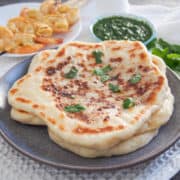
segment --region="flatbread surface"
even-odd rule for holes
[[[9,92],[8,99],[10,104],[16,109],[24,110],[40,119],[47,125],[51,132],[55,133],[57,137],[70,144],[87,148],[94,148],[98,150],[106,150],[127,139],[133,136],[152,115],[162,107],[162,101],[169,95],[166,93],[167,87],[167,81],[164,73],[161,72],[157,66],[153,64],[151,56],[147,51],[143,44],[139,42],[121,41],[109,41],[101,43],[88,43],[72,42],[63,46],[47,60],[50,56],[46,50],[46,57],[39,60],[33,60],[29,69],[29,72],[15,83]],[[107,82],[102,82],[99,76],[93,74],[94,70],[101,69],[108,66],[112,67],[108,74],[111,78]],[[85,111],[76,113],[69,113],[64,110],[65,106],[80,104],[85,107]],[[135,106],[128,109],[123,109],[123,101],[129,97],[135,99]],[[112,93],[108,87],[108,83],[113,83],[118,84],[121,88],[121,93]],[[140,73],[142,78],[140,82],[134,85],[129,83],[129,79],[136,73]],[[64,76],[74,66],[78,71],[77,76],[72,79],[68,79]],[[103,53],[102,59],[102,63],[97,64],[95,59],[92,55],[92,51],[99,51]],[[41,56],[45,56],[42,52]]]

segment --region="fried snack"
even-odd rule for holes
[[[7,27],[14,33],[23,33],[34,34],[34,30],[33,25],[29,22],[31,21],[29,21],[23,17],[16,17],[11,19],[10,19],[7,24]]]
[[[43,48],[44,46],[43,44],[37,43],[34,41],[35,36],[31,34],[21,33],[16,33],[13,38],[11,42],[11,43],[6,44],[5,49],[7,51],[13,53],[23,54],[26,53],[31,53],[35,51],[37,51]]]
[[[77,22],[79,19],[79,9],[77,8],[72,8],[66,13],[66,17],[70,25],[70,26]]]
[[[60,33],[64,32],[62,33],[69,31],[69,24],[67,19],[65,15],[59,15],[61,14],[57,15],[59,14],[55,15],[48,15],[44,17],[44,22],[48,24],[53,30],[54,33]]]
[[[34,38],[35,42],[40,43],[46,45],[60,44],[64,41],[63,40],[62,38],[56,38],[48,37],[50,38],[46,37],[35,37],[35,40]]]
[[[38,37],[51,37],[53,34],[53,30],[48,24],[39,22],[36,22],[33,24],[34,26],[35,35]]]
[[[42,14],[39,10],[26,8],[23,8],[21,12],[20,11],[20,16],[30,20],[37,21],[41,21],[43,15]]]
[[[47,0],[43,2],[40,7],[40,12],[45,15],[51,14],[55,14],[56,10],[56,5],[57,7],[56,1],[52,0]],[[58,4],[62,3],[60,2],[62,1],[58,1]]]
[[[60,13],[68,13],[68,10],[69,12],[71,8],[70,7],[70,6],[63,4],[61,4],[57,6],[57,12]]]
[[[63,42],[63,38],[56,38],[52,36],[60,33],[68,33],[72,25],[78,21],[79,17],[79,12],[78,8],[74,8],[70,6],[63,4],[59,1],[57,2],[53,0],[45,0],[41,5],[39,9],[23,8],[20,13],[18,17],[10,18],[7,24],[7,28],[3,27],[0,31],[6,31],[6,33],[2,32],[0,36],[0,52],[4,51],[11,52],[16,52],[18,53],[27,52],[27,53],[37,49],[37,50],[41,49],[45,45],[59,44]]]
[[[13,33],[7,28],[2,26],[0,26],[0,52],[2,52],[6,50],[6,48],[4,47],[8,46],[6,45],[10,43],[13,37]]]
[[[45,46],[42,44],[35,43],[31,45],[25,45],[16,47],[16,48],[11,50],[10,52],[13,53],[19,54],[23,54],[32,53],[40,50]]]

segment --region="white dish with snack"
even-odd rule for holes
[[[6,26],[9,19],[19,16],[20,13],[23,8],[37,9],[40,7],[40,3],[15,3],[17,4],[12,4],[5,6],[0,7],[0,15],[1,17],[0,22],[0,26]],[[64,33],[58,33],[52,36],[54,38],[61,39],[64,41],[59,44],[49,45],[47,45],[43,48],[39,50],[43,50],[42,49],[56,48],[61,44],[74,40],[79,34],[81,30],[81,23],[79,19],[76,23],[75,23],[70,27],[68,32]],[[10,57],[20,57],[31,56],[35,54],[40,51],[34,51],[36,52],[26,53],[10,53],[8,52],[3,55],[3,56]]]

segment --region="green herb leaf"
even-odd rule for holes
[[[171,44],[160,38],[158,43],[160,44],[162,48],[168,48],[170,52],[168,53],[175,53],[180,54],[180,45],[172,44]]]
[[[129,80],[129,81],[131,84],[135,84],[139,82],[141,79],[141,74],[136,74],[132,76]]]
[[[79,71],[75,68],[77,67],[72,67],[70,71],[69,72],[65,74],[65,77],[69,79],[75,78],[78,72]]]
[[[111,83],[109,83],[109,89],[113,92],[115,93],[120,92],[120,89],[118,85],[115,85]]]
[[[106,74],[113,69],[112,68],[110,65],[108,65],[104,67],[99,69],[96,69],[92,72],[95,74],[99,76]]]
[[[178,61],[180,62],[180,54],[172,53],[170,54],[168,54],[167,57],[168,59]]]
[[[160,38],[155,40],[147,46],[152,53],[153,54],[158,56],[162,58],[169,67],[173,70],[177,72],[180,72],[180,45],[175,44],[171,44],[164,40]]]
[[[101,64],[102,63],[102,59],[101,59],[103,55],[104,54],[100,51],[93,51],[92,54],[93,55],[95,59],[97,64]]]
[[[173,54],[168,54],[166,58],[164,59],[167,65],[174,70],[179,71],[180,71],[180,54],[179,54],[171,53]]]
[[[126,98],[123,102],[123,108],[126,109],[130,108],[136,105],[135,104],[135,103],[133,99],[131,98]]]
[[[105,74],[101,76],[101,81],[104,82],[110,79],[110,76]]]
[[[70,113],[80,112],[85,110],[85,107],[84,107],[79,104],[76,104],[74,105],[67,106],[63,109],[67,112],[72,112]]]
[[[149,43],[147,44],[147,48],[150,49],[156,47],[157,39],[156,38],[154,39]]]
[[[166,55],[168,54],[169,49],[167,48],[163,49],[157,48],[152,48],[151,50],[152,54],[156,55],[164,59],[165,57],[166,59]]]
[[[104,73],[102,69],[96,69],[93,71],[93,74],[100,76],[105,74]]]
[[[110,77],[107,73],[112,70],[112,67],[109,65],[106,66],[100,69],[95,69],[93,72],[95,75],[100,76],[101,81],[104,82],[110,79]]]
[[[102,70],[104,73],[105,74],[112,70],[112,67],[109,65],[108,65],[104,67],[103,66]]]

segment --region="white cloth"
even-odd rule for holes
[[[165,152],[153,160],[144,163],[133,167],[120,170],[107,171],[101,172],[91,172],[91,173],[66,170],[62,169],[58,170],[52,167],[38,163],[21,154],[8,145],[2,137],[0,137],[0,180],[19,180],[23,179],[30,180],[50,180],[61,179],[66,180],[74,179],[78,180],[83,179],[94,179],[103,180],[107,179],[140,180],[152,180],[168,180],[177,173],[180,169],[180,140],[174,145]],[[124,0],[117,0],[115,1],[119,1],[119,13],[123,13],[125,12],[138,15],[143,16],[147,18],[154,23],[158,33],[158,36],[163,38],[171,42],[180,43],[180,37],[179,33],[180,27],[180,2],[178,7],[176,3],[173,4],[170,0],[171,6],[166,6],[150,4],[147,4],[147,0],[141,1],[136,2],[141,5],[137,5],[135,0],[130,0],[130,2],[134,4],[128,4],[128,1]],[[77,40],[90,41],[95,41],[90,33],[89,27],[95,17],[98,16],[97,5],[94,0],[90,0],[88,4],[83,7],[81,12],[83,25],[83,30],[77,39]],[[21,61],[24,58],[9,58],[2,56],[0,58],[0,77],[9,69],[14,65]],[[107,13],[106,8],[110,7],[106,4],[101,11],[101,13]],[[161,0],[149,0],[148,2],[154,2],[164,2]],[[104,3],[112,3],[112,2],[116,0],[109,1],[104,1]],[[165,4],[168,5],[168,1],[164,0]],[[178,0],[173,0],[174,3]],[[117,7],[113,10],[116,11]],[[103,1],[101,0],[95,0],[98,1]],[[143,1],[144,3],[142,6]]]

